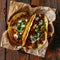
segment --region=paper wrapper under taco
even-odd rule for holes
[[[49,21],[48,25],[49,26],[50,26],[51,29],[49,29],[49,27],[48,27],[48,34],[48,35],[52,37],[54,33],[54,30],[53,21],[55,21],[56,15],[55,16],[55,11],[49,7],[45,7],[41,6],[33,8],[34,7],[32,7],[28,4],[23,3],[19,2],[11,1],[10,3],[8,15],[7,22],[7,24],[10,20],[10,18],[14,13],[19,11],[19,12],[23,11],[21,12],[27,12],[31,15],[35,13],[38,14],[45,14],[47,17]],[[13,50],[17,50],[21,49],[21,47],[21,46],[12,45],[14,44],[10,42],[7,31],[7,29],[2,35],[0,46],[5,48]],[[32,54],[38,56],[44,57],[48,46],[48,40],[46,40],[44,44],[41,48],[35,49],[26,49],[24,46],[22,49],[27,53]]]

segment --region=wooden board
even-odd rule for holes
[[[23,53],[20,51],[21,52],[17,51],[14,51],[6,49],[0,47],[0,60],[60,60],[60,37],[59,39],[60,33],[60,29],[59,31],[60,27],[60,0],[15,0],[17,1],[31,4],[33,6],[47,6],[52,7],[57,9],[57,13],[56,11],[57,15],[57,18],[55,24],[54,22],[55,31],[55,35],[52,42],[49,46],[46,53],[46,56],[43,58],[36,56]],[[0,1],[0,40],[2,35],[2,33],[6,30],[7,26],[6,28],[6,24],[7,18],[6,20],[7,17],[9,4],[10,2],[10,0],[3,0],[5,1],[1,0]],[[4,14],[5,13],[7,14]]]
[[[2,33],[6,30],[5,17],[4,12],[3,11],[6,6],[5,7],[6,0],[2,1],[3,0],[0,0],[0,41],[1,39]],[[0,47],[0,60],[5,60],[5,49]]]

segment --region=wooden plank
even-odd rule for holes
[[[59,12],[60,10],[60,0],[57,0],[57,8]]]
[[[6,60],[19,60],[19,56],[17,51],[8,50],[7,48],[6,53]]]
[[[43,2],[46,0],[37,0],[39,1],[35,0],[31,0],[31,5],[34,6],[44,6],[45,3]]]
[[[54,0],[50,0],[50,7],[54,7]]]
[[[34,6],[39,6],[40,3],[39,2],[41,1],[37,0],[39,1],[35,0],[31,0],[31,5]]]
[[[55,60],[56,58],[56,52],[55,54],[56,51],[51,48],[48,48],[45,58],[47,60]]]
[[[1,39],[2,33],[4,32],[6,27],[4,26],[6,26],[5,23],[5,16],[3,10],[6,6],[5,7],[6,0],[3,0],[5,1],[0,0],[0,41]],[[0,47],[0,60],[5,60],[5,49]]]
[[[28,54],[24,54],[20,52],[12,50],[10,50],[6,49],[6,60],[28,60]],[[7,15],[8,13],[10,0],[7,0]],[[21,0],[22,1],[23,1],[26,3],[28,3],[27,0],[25,1],[25,0]],[[17,0],[15,1],[21,1],[19,0]]]
[[[39,1],[35,0],[32,0],[31,3],[31,5],[40,6],[38,5],[43,6],[50,6],[50,0],[37,0]]]
[[[30,5],[30,0],[15,0],[19,2],[29,3]]]
[[[43,1],[45,0],[39,0],[39,4],[40,6],[44,6],[44,5]]]
[[[56,55],[58,60],[60,60],[60,48],[57,48],[56,51]]]
[[[60,46],[58,49],[58,47],[54,49],[50,48],[48,48],[45,59],[48,60],[60,60]]]
[[[43,0],[43,6],[50,6],[50,0]]]
[[[0,40],[2,35],[2,33],[5,31],[6,27],[5,20],[5,16],[3,10],[5,7],[6,0],[2,1],[3,0],[0,0],[0,5],[1,3],[0,8]]]
[[[34,55],[30,55],[30,60],[42,60],[42,58],[38,58],[40,57]]]
[[[0,47],[0,60],[5,60],[5,49]]]
[[[28,55],[27,54],[23,54],[17,51],[12,50],[8,50],[7,48],[6,55],[6,60],[28,60]]]
[[[43,6],[48,6],[57,8],[57,0],[37,0],[39,1],[35,0],[31,0],[31,5],[40,6],[38,5]]]
[[[57,8],[57,2],[59,1],[55,0],[54,1],[54,8],[58,9]]]
[[[57,2],[57,16],[60,21],[60,0],[56,0]]]

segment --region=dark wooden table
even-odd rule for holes
[[[19,51],[14,51],[10,50],[0,47],[0,60],[60,60],[60,0],[15,0],[17,1],[21,2],[20,1],[31,4],[33,6],[42,6],[40,5],[45,6],[47,6],[52,7],[57,9],[56,13],[57,17],[56,21],[54,22],[55,32],[53,39],[47,50],[46,55],[44,58],[39,57],[32,55],[26,54]],[[7,18],[6,20],[7,16],[7,13],[10,0],[0,0],[0,40],[2,35],[2,34],[6,29],[7,27],[6,22]]]

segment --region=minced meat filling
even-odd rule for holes
[[[29,18],[27,17],[21,17],[21,18],[17,20],[17,24],[14,24],[13,27],[13,33],[14,31],[13,36],[14,40],[19,41],[17,43],[21,42],[22,34],[23,34],[27,24],[29,20]]]
[[[43,20],[44,16],[45,15],[39,15],[41,16],[37,15],[34,21],[30,31],[26,42],[26,46],[28,46],[35,43],[36,44],[40,43],[43,44],[43,42],[45,39],[45,33],[44,33],[46,30],[44,22],[44,18]]]

